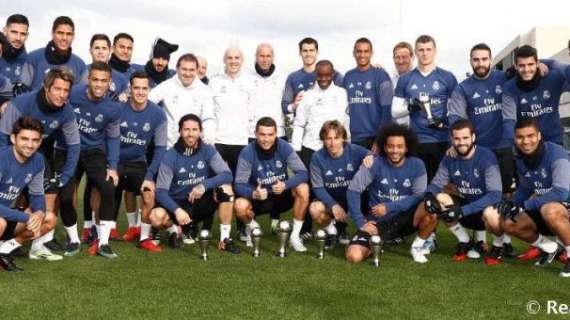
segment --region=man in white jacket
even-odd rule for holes
[[[304,164],[308,167],[312,156],[314,152],[322,148],[322,141],[320,140],[319,133],[323,124],[327,121],[332,120],[337,120],[349,128],[348,105],[347,94],[344,88],[338,86],[332,83],[334,72],[333,64],[327,60],[322,60],[317,63],[316,68],[318,85],[306,92],[296,111],[296,116],[293,125],[292,145],[295,150],[300,152],[300,156]]]
[[[254,96],[253,105],[254,118],[252,124],[254,124],[260,119],[264,117],[269,117],[275,120],[277,124],[277,136],[281,138],[285,138],[285,118],[281,106],[281,101],[283,94],[286,79],[284,74],[277,70],[274,64],[274,50],[272,45],[268,43],[262,43],[257,46],[255,57],[255,72],[252,71]],[[250,126],[249,138],[255,138],[255,130],[254,125]]]
[[[222,157],[228,164],[232,172],[235,174],[238,158],[241,151],[248,143],[250,124],[253,123],[253,103],[254,97],[253,84],[253,80],[250,74],[242,71],[243,60],[243,53],[238,47],[232,46],[225,51],[223,60],[225,66],[224,73],[218,74],[211,78],[209,84],[214,100],[214,116],[216,123],[215,146]]]
[[[168,124],[168,148],[172,147],[176,142],[179,136],[178,127],[179,120],[186,114],[192,113],[200,117],[204,128],[203,141],[209,144],[213,144],[216,131],[216,125],[214,117],[214,108],[212,95],[210,89],[198,79],[197,75],[198,61],[195,55],[188,53],[183,55],[178,59],[175,76],[161,83],[150,92],[149,100],[162,106],[166,112]]]

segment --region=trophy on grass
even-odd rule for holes
[[[258,227],[255,228],[251,230],[251,235],[253,246],[252,256],[255,257],[259,257],[260,255],[260,243],[262,235],[262,230]]]
[[[316,257],[318,259],[324,259],[324,251],[325,241],[327,236],[326,232],[322,229],[318,229],[315,235],[315,238],[317,242],[318,250]]]
[[[199,236],[199,242],[201,253],[201,258],[204,262],[208,260],[208,248],[209,242],[211,239],[211,234],[209,230],[204,229],[200,231]]]
[[[289,222],[287,221],[280,221],[278,225],[277,234],[279,242],[279,248],[276,254],[276,256],[281,258],[285,258],[287,254],[287,241],[289,237],[289,235],[291,231],[291,226]]]
[[[380,257],[382,252],[381,243],[382,245],[381,237],[377,235],[373,235],[370,239],[370,245],[372,249],[373,253],[373,259],[372,263],[374,267],[379,267],[380,261]]]

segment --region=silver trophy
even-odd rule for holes
[[[372,262],[375,267],[379,267],[380,261],[380,257],[382,249],[381,248],[381,237],[377,235],[373,235],[370,239],[370,245],[372,249],[373,253],[373,260]]]
[[[434,126],[436,123],[432,114],[431,107],[430,98],[429,94],[422,92],[419,93],[419,97],[418,99],[423,109],[426,113],[428,122],[428,126]]]
[[[252,256],[255,257],[259,257],[260,255],[260,244],[261,238],[263,234],[261,229],[257,227],[251,230],[251,235],[253,246]]]
[[[325,241],[327,236],[326,232],[322,229],[318,229],[315,235],[315,238],[317,242],[318,247],[318,251],[316,257],[318,259],[324,259],[324,251]]]
[[[287,254],[286,249],[287,251],[287,243],[291,229],[291,224],[287,221],[280,221],[278,225],[277,234],[279,242],[279,248],[276,254],[276,256],[281,258],[285,258]]]
[[[199,237],[199,243],[201,251],[201,259],[205,261],[209,260],[208,259],[208,251],[207,253],[209,242],[211,239],[211,234],[209,230],[200,230]]]

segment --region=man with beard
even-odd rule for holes
[[[73,105],[80,134],[80,146],[79,159],[74,177],[63,188],[60,201],[62,218],[69,240],[65,255],[70,256],[76,255],[80,249],[80,242],[77,227],[77,215],[74,205],[74,192],[84,172],[101,194],[100,211],[100,222],[97,226],[98,241],[94,241],[93,247],[99,255],[109,258],[115,258],[116,254],[112,250],[108,243],[110,231],[117,226],[114,217],[114,200],[115,187],[118,183],[117,165],[119,160],[120,136],[119,122],[121,108],[117,103],[113,102],[108,93],[111,80],[111,67],[103,62],[94,62],[90,68],[88,84],[75,87],[70,96],[70,103]],[[56,163],[66,152],[59,149],[56,153]]]
[[[180,136],[174,147],[168,150],[161,161],[159,169],[156,187],[156,197],[160,206],[152,210],[150,218],[152,225],[157,228],[166,229],[169,233],[169,246],[175,250],[178,246],[178,230],[177,225],[181,226],[187,236],[198,222],[203,222],[203,229],[210,229],[216,208],[218,208],[220,224],[220,240],[218,244],[219,250],[234,254],[239,254],[240,250],[234,243],[230,236],[233,204],[233,191],[231,187],[232,175],[227,165],[213,146],[203,143],[200,137],[202,129],[199,117],[193,114],[186,114],[179,120],[179,128]]]
[[[198,80],[197,76],[198,60],[194,54],[186,53],[179,57],[176,66],[176,75],[155,87],[149,94],[149,100],[162,106],[166,113],[168,124],[168,148],[170,148],[175,144],[179,137],[178,121],[186,114],[191,113],[200,117],[203,127],[203,137],[202,141],[208,144],[213,144],[216,131],[216,125],[214,115],[214,104],[212,94],[208,87]]]
[[[134,39],[130,34],[126,33],[118,33],[113,39],[112,53],[109,60],[109,64],[113,70],[117,71],[121,74],[127,79],[130,79],[130,74],[142,67],[138,65],[131,64],[131,61],[133,50]]]
[[[393,96],[393,87],[389,76],[385,70],[371,66],[371,59],[373,55],[373,49],[371,41],[366,38],[360,38],[354,43],[353,55],[356,61],[357,67],[347,72],[343,81],[343,86],[346,90],[348,97],[350,121],[350,133],[352,142],[371,149],[376,134],[379,128],[391,121],[391,104]]]
[[[559,101],[562,93],[570,90],[570,83],[562,72],[555,67],[546,75],[542,75],[539,71],[539,64],[536,49],[525,44],[516,50],[515,57],[515,64],[518,74],[504,85],[502,101],[503,129],[503,137],[511,135],[516,121],[522,118],[536,118],[544,140],[562,145],[563,141],[563,133],[559,110]]]
[[[550,263],[558,253],[557,244],[546,236],[557,236],[563,244],[563,251],[570,255],[570,227],[568,211],[570,196],[570,159],[564,149],[555,143],[543,141],[537,120],[533,118],[522,118],[515,124],[515,142],[517,153],[516,165],[519,182],[513,200],[504,200],[496,206],[496,210],[488,213],[488,220],[493,222],[493,227],[498,231],[504,231],[540,249],[541,253],[540,259],[534,264],[537,266],[544,266]],[[560,277],[570,277],[570,265],[568,259],[560,273]]]
[[[3,156],[0,161],[0,267],[7,271],[17,272],[24,270],[15,265],[10,254],[31,238],[39,236],[42,223],[45,216],[45,204],[43,184],[43,172],[44,166],[43,157],[36,153],[42,141],[42,125],[39,121],[27,116],[20,118],[14,123],[10,138],[13,145],[0,147],[0,152]],[[28,190],[31,214],[12,208],[12,203],[26,188]]]
[[[235,179],[235,190],[239,197],[235,202],[236,215],[246,226],[246,231],[248,238],[247,245],[251,246],[251,230],[258,227],[255,217],[262,214],[275,212],[282,213],[292,208],[293,220],[293,227],[289,241],[289,245],[297,252],[307,252],[300,235],[301,230],[309,202],[309,188],[307,183],[308,177],[307,170],[299,157],[287,142],[277,137],[277,125],[275,121],[267,116],[258,120],[256,124],[256,139],[243,149],[240,154]],[[294,173],[289,177],[289,169]]]
[[[346,232],[346,228],[349,221],[346,193],[348,186],[354,175],[368,153],[367,149],[359,145],[348,143],[348,135],[344,126],[337,120],[324,122],[319,133],[319,137],[323,143],[323,147],[313,154],[310,163],[310,171],[312,190],[316,199],[310,204],[309,211],[313,219],[317,224],[325,226],[326,237],[325,248],[333,248],[337,240],[342,244],[348,244],[349,240]]]
[[[290,74],[287,78],[281,104],[282,108],[284,114],[294,114],[299,104],[303,97],[304,92],[314,86],[316,79],[316,67],[318,52],[318,42],[312,38],[308,37],[301,40],[298,45],[299,49],[299,54],[302,58],[303,64],[302,68]],[[342,74],[335,72],[333,81],[337,86],[342,86],[343,80]]]
[[[4,100],[9,100],[13,97],[30,90],[33,74],[33,68],[27,61],[27,55],[25,45],[28,35],[29,22],[26,16],[19,14],[15,14],[8,17],[6,21],[6,25],[0,38],[4,37],[4,41],[0,41],[2,47],[0,61],[0,75],[8,79],[7,83],[3,87],[0,92],[0,106]]]
[[[490,149],[475,144],[476,137],[473,126],[469,120],[462,119],[455,122],[450,129],[452,145],[457,155],[456,157],[445,156],[442,160],[436,175],[427,188],[424,200],[427,211],[438,216],[458,240],[458,244],[452,260],[460,262],[468,258],[477,259],[486,251],[486,222],[483,218],[483,211],[492,206],[496,205],[501,199],[502,192],[499,169],[496,158]],[[450,183],[457,187],[457,195],[441,191]],[[476,230],[476,242],[473,246],[465,228]],[[503,234],[495,234],[496,239]]]
[[[51,68],[59,68],[66,67],[73,75],[76,83],[78,83],[81,75],[85,72],[85,64],[82,59],[72,53],[72,45],[75,30],[74,23],[68,16],[60,16],[54,20],[52,28],[52,39],[45,48],[36,49],[28,55],[28,61],[33,69],[33,77],[31,85],[31,89],[40,89],[45,75]]]
[[[69,72],[59,69],[52,69],[46,74],[42,89],[21,95],[8,102],[4,115],[0,120],[0,146],[10,143],[9,136],[16,121],[22,116],[29,116],[39,120],[43,127],[42,143],[39,149],[40,154],[44,155],[45,169],[44,182],[46,206],[46,215],[42,228],[42,236],[33,241],[29,255],[31,259],[45,259],[49,261],[62,260],[61,256],[51,253],[51,249],[61,249],[52,241],[57,221],[57,212],[56,208],[57,198],[62,186],[68,183],[73,176],[78,157],[80,138],[73,108],[68,102],[69,95],[73,81],[73,76]],[[54,143],[55,137],[59,137],[68,147],[70,151],[56,166],[54,162]]]
[[[503,192],[509,196],[513,191],[515,183],[515,175],[514,156],[512,151],[513,139],[512,132],[503,132],[503,121],[501,104],[504,85],[507,80],[505,73],[498,70],[491,70],[492,57],[490,48],[483,42],[472,47],[470,54],[470,63],[473,70],[472,76],[460,83],[453,92],[448,106],[449,112],[448,116],[451,125],[460,119],[469,119],[473,125],[477,139],[476,144],[492,150],[497,158],[501,174],[502,188]],[[509,235],[503,235],[503,255],[511,257],[515,256]]]
[[[154,42],[151,58],[144,67],[144,71],[149,75],[151,81],[150,84],[151,88],[157,87],[157,85],[174,76],[175,71],[168,68],[168,64],[170,60],[170,55],[178,49],[178,45],[174,44],[171,44],[160,38],[159,38]]]
[[[392,104],[392,115],[394,119],[410,114],[410,126],[418,135],[420,143],[417,154],[425,163],[429,181],[432,179],[449,145],[447,110],[448,99],[458,83],[455,76],[450,72],[436,66],[435,57],[437,52],[435,40],[430,35],[422,35],[416,39],[415,50],[418,63],[417,67],[400,78],[396,87]],[[426,111],[426,107],[431,110],[431,118]]]
[[[351,217],[358,229],[346,251],[346,259],[353,263],[364,261],[371,253],[369,242],[371,235],[380,235],[382,239],[386,240],[398,237],[404,237],[417,232],[410,249],[413,260],[418,263],[425,263],[429,260],[424,256],[428,253],[423,248],[425,241],[437,226],[437,220],[435,216],[428,213],[420,203],[427,184],[427,178],[424,164],[420,159],[409,155],[417,146],[417,137],[407,126],[391,123],[383,127],[378,134],[375,144],[380,154],[375,157],[371,167],[362,165],[350,183],[347,193],[348,206]],[[369,197],[368,206],[369,212],[362,212],[361,194],[367,192]]]

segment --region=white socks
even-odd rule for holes
[[[475,233],[476,242],[483,241],[485,244],[486,242],[486,230],[476,230]]]
[[[141,225],[140,240],[141,242],[146,239],[149,238],[152,226],[149,224],[142,222],[141,221]]]
[[[19,244],[14,238],[7,241],[6,241],[0,245],[0,254],[8,255],[9,254],[14,250],[21,246],[20,242]]]
[[[128,227],[131,228],[136,227],[137,223],[137,212],[127,212],[126,215],[128,223]]]
[[[230,237],[231,228],[231,224],[220,224],[220,241],[222,241],[225,239],[229,239]]]
[[[77,227],[77,224],[75,224],[69,227],[65,227],[65,229],[68,235],[70,243],[80,243]]]
[[[416,236],[411,246],[411,247],[420,248],[423,246],[426,240],[424,239],[422,239],[418,236]]]
[[[500,236],[494,236],[493,245],[493,246],[498,247],[502,247],[505,242],[504,240],[505,236],[505,234],[504,234]]]
[[[538,239],[533,243],[531,245],[539,248],[544,251],[548,253],[552,253],[556,251],[558,246],[559,245],[555,242],[540,234],[539,233]]]
[[[303,220],[301,220],[293,219],[293,227],[291,235],[291,237],[295,237],[299,238],[300,236],[300,232],[303,224]]]
[[[456,236],[459,241],[459,242],[468,243],[470,242],[470,238],[465,229],[461,224],[457,223],[458,224],[449,227],[450,232],[451,232]]]
[[[335,221],[333,218],[330,223],[325,228],[325,232],[329,235],[337,235],[337,230],[335,226]]]
[[[98,234],[99,238],[99,248],[103,245],[108,245],[109,238],[111,230],[113,226],[114,221],[109,221],[101,220],[100,222]]]

